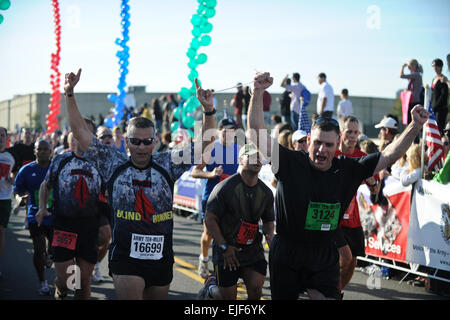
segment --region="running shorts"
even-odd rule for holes
[[[328,298],[340,299],[340,294],[338,287],[340,279],[339,254],[335,243],[321,245],[308,246],[295,244],[290,241],[279,236],[275,235],[270,247],[269,258],[269,264],[272,300],[298,300],[299,294],[309,289],[316,289]]]
[[[365,246],[363,229],[362,227],[350,228],[345,227],[341,227],[342,231],[342,234],[345,240],[346,244],[348,244],[351,250],[353,258],[354,257],[361,256],[365,256]]]
[[[231,270],[231,272],[229,268],[224,269],[223,264],[217,265],[219,264],[214,264],[214,272],[216,277],[217,285],[221,287],[230,287],[236,285],[240,276],[242,279],[244,268],[248,268],[253,270],[265,276],[267,272],[267,263],[265,259],[262,259],[252,264],[238,267],[236,270]],[[223,261],[223,258],[220,260]]]
[[[111,277],[114,275],[131,275],[140,277],[144,279],[146,288],[153,286],[165,286],[169,285],[172,281],[173,277],[173,263],[159,266],[145,267],[141,265],[135,263],[129,259],[123,258],[125,259],[121,259],[109,261],[109,273]]]
[[[96,264],[98,256],[98,234],[99,224],[98,217],[93,217],[78,219],[67,219],[59,217],[55,217],[52,225],[53,229],[53,236],[52,247],[54,251],[54,262],[63,262],[71,260],[75,258],[80,258],[92,264]],[[58,241],[59,235],[66,235],[64,241]],[[69,240],[72,247],[66,245]]]
[[[4,227],[6,229],[10,218],[11,208],[11,200],[9,199],[5,199],[7,200],[0,200],[0,225]]]

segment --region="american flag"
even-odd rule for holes
[[[428,171],[432,171],[436,172],[440,170],[443,166],[443,144],[441,140],[441,137],[435,116],[432,109],[431,102],[428,107],[428,111],[430,115],[427,121],[424,126],[425,134],[425,141],[427,148],[428,163],[427,167]]]
[[[298,124],[298,130],[302,130],[306,132],[306,133],[310,133],[311,127],[308,117],[307,111],[306,110],[306,106],[304,106],[303,101],[304,100],[300,98],[300,114]]]

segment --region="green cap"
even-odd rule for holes
[[[245,144],[245,145],[241,147],[239,153],[239,157],[241,157],[245,155],[250,155],[248,156],[255,154],[259,152],[253,144]]]

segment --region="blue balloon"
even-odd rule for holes
[[[108,95],[108,100],[116,104],[114,112],[115,116],[114,115],[113,123],[117,125],[121,120],[123,116],[123,111],[125,107],[124,100],[126,96],[125,89],[127,85],[126,81],[126,77],[129,71],[128,67],[129,65],[129,48],[126,43],[130,40],[129,34],[130,20],[130,15],[129,13],[130,7],[127,0],[121,0],[120,12],[121,20],[121,38],[115,39],[115,44],[121,48],[116,52],[116,57],[119,58],[119,75],[117,88],[119,93],[115,94]],[[201,18],[199,21],[203,21]]]
[[[108,93],[107,98],[110,102],[114,103],[116,102],[116,98],[117,98],[115,94],[109,94]]]
[[[113,119],[111,117],[107,117],[109,118],[105,119],[104,124],[105,125],[110,128],[111,128],[114,126]]]

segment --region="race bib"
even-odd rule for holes
[[[328,203],[310,202],[308,207],[305,225],[305,230],[320,231],[331,231],[336,229],[338,224],[340,208],[340,203],[336,203],[332,204]]]
[[[158,260],[162,258],[162,254],[164,245],[164,236],[146,235],[136,234],[132,233],[131,238],[130,257],[143,260]]]
[[[238,244],[244,245],[248,245],[252,244],[255,238],[257,230],[258,230],[258,225],[256,224],[251,224],[244,221],[242,221],[238,234],[236,243]]]
[[[76,246],[77,239],[77,235],[78,234],[59,230],[54,229],[52,245],[54,247],[62,247],[71,250],[75,250]]]

